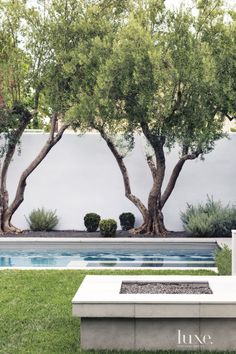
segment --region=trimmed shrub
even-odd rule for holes
[[[119,217],[120,223],[122,230],[126,231],[131,229],[134,228],[135,218],[135,217],[132,213],[128,212],[124,212],[126,213],[122,213]]]
[[[30,213],[29,218],[26,218],[27,221],[31,230],[34,231],[49,231],[54,229],[58,223],[58,218],[56,214],[56,211],[46,210],[43,208],[35,209]]]
[[[100,232],[102,236],[111,237],[111,236],[115,236],[117,228],[117,224],[115,220],[111,219],[103,219],[105,220],[101,220],[99,225],[100,227]]]
[[[229,248],[229,247],[225,245],[225,246],[217,251],[215,257],[215,261],[216,265],[218,268],[219,275],[231,275],[232,273],[231,266],[232,268],[232,252]]]
[[[99,225],[99,223],[101,219],[99,215],[95,213],[87,213],[84,218],[84,224],[88,232],[94,232],[98,229]]]
[[[205,205],[199,203],[197,206],[189,205],[188,203],[186,212],[181,212],[181,217],[185,230],[196,236],[200,236],[215,237],[220,236],[222,237],[231,236],[231,230],[236,228],[236,207],[228,205],[223,207],[220,201],[215,202],[213,199],[208,197],[207,201]]]

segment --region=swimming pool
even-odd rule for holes
[[[214,256],[217,247],[215,243],[204,244],[164,243],[159,244],[156,242],[138,244],[137,242],[124,245],[120,242],[116,244],[107,242],[98,244],[86,243],[86,241],[82,244],[73,244],[73,246],[69,244],[54,244],[41,244],[37,247],[33,244],[22,245],[7,247],[0,247],[0,268],[11,267],[29,267],[56,268],[60,267],[71,268],[164,268],[178,268],[182,267],[187,268],[204,268],[215,267]]]

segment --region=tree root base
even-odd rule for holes
[[[17,235],[18,234],[22,233],[22,230],[12,225],[8,226],[4,226],[0,231],[0,234],[12,233]]]
[[[129,231],[131,235],[140,235],[144,234],[148,236],[165,237],[167,236],[168,232],[169,231],[164,228],[160,228],[155,225],[155,227],[151,228],[150,225],[144,224],[137,228],[134,228],[130,230]]]

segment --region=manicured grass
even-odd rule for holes
[[[79,271],[69,270],[64,271],[51,270],[33,271],[9,270],[0,272],[0,354],[70,354],[85,353],[80,349],[79,336],[80,319],[71,317],[71,300],[86,274],[163,274],[181,274],[204,275],[211,275],[216,273],[209,271],[121,271]],[[158,352],[161,353],[174,353],[172,352]]]

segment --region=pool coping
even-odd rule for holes
[[[198,237],[190,238],[168,238],[149,238],[151,237],[143,238],[139,238],[135,237],[135,238],[130,237],[118,238],[80,238],[76,237],[72,238],[54,237],[10,237],[6,237],[2,236],[0,239],[0,245],[6,243],[12,244],[16,242],[19,243],[48,243],[46,244],[53,243],[106,243],[110,244],[114,243],[114,244],[118,243],[123,244],[130,243],[134,244],[139,243],[182,243],[180,242],[187,243],[212,243],[216,242],[219,246],[223,244],[227,244],[231,249],[231,237],[223,238],[196,238]]]
[[[99,271],[99,272],[107,270],[111,271],[122,271],[120,270],[133,272],[143,270],[141,271],[152,270],[153,272],[170,271],[187,271],[185,270],[194,271],[192,270],[199,271],[199,270],[206,271],[212,271],[216,273],[218,273],[218,271],[217,267],[204,267],[206,268],[200,267],[169,267],[161,268],[141,267],[137,267],[133,268],[129,267],[118,267],[114,268],[108,267],[91,267],[87,268],[83,267],[0,267],[0,271],[9,270],[22,270],[26,271],[37,270],[37,271],[52,270],[59,271],[57,270],[63,271],[61,270],[69,271],[78,270],[86,272],[93,271]]]

